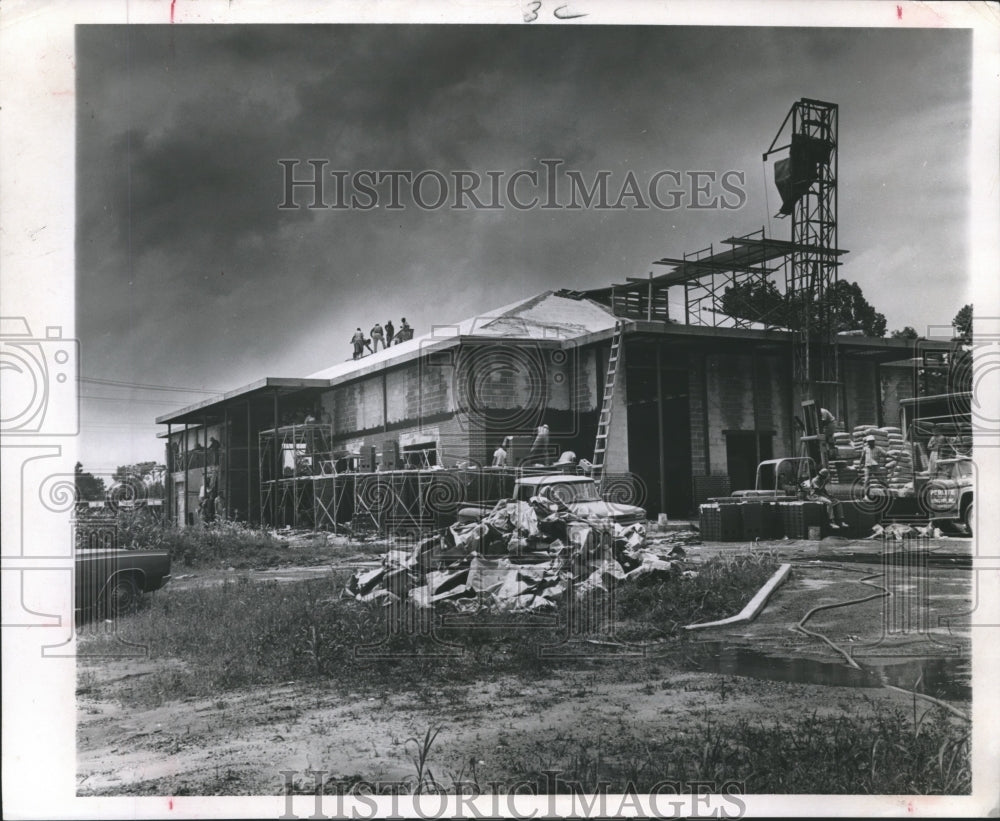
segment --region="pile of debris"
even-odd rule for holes
[[[345,592],[360,601],[409,601],[420,607],[430,607],[446,601],[459,612],[500,611],[531,611],[555,607],[565,595],[581,598],[593,590],[605,590],[617,583],[647,583],[691,572],[683,566],[685,551],[680,546],[685,533],[648,541],[644,524],[622,526],[610,521],[582,520],[551,500],[534,497],[528,502],[502,501],[479,522],[455,525],[416,544],[412,549],[389,549],[379,567],[352,575]]]

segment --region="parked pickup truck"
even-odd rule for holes
[[[889,498],[889,504],[883,511],[887,517],[911,518],[916,517],[925,518],[934,523],[957,522],[964,525],[969,534],[973,534],[975,517],[973,464],[971,458],[963,455],[952,458],[938,459],[933,474],[911,474],[912,490],[906,496],[891,488],[885,491]],[[787,457],[762,461],[758,466],[755,489],[734,491],[731,496],[748,499],[755,498],[792,499],[797,497],[803,482],[815,475],[818,467],[810,457]],[[832,481],[825,490],[830,496],[845,501],[857,501],[860,487],[856,485],[840,485]]]
[[[595,481],[591,477],[565,474],[549,474],[522,477],[514,484],[513,500],[526,502],[535,496],[551,501],[554,508],[565,507],[574,516],[584,520],[613,522],[623,526],[646,521],[647,515],[643,508],[631,505],[607,502],[599,495]],[[459,509],[456,520],[460,524],[479,521],[493,510],[495,504],[469,506]]]
[[[105,615],[118,616],[133,610],[139,603],[143,594],[154,591],[164,586],[171,578],[171,563],[169,552],[154,550],[127,550],[103,548],[77,548],[75,558],[75,601],[77,610],[86,611],[95,607]]]
[[[939,459],[936,464],[934,474],[922,482],[918,482],[919,496],[924,506],[933,520],[954,521],[962,523],[970,535],[974,532],[975,523],[973,462],[967,455],[954,458]]]

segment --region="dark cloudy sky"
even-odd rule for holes
[[[265,376],[303,376],[347,358],[353,327],[406,316],[419,333],[550,288],[598,286],[651,271],[651,262],[766,226],[780,202],[760,159],[791,104],[803,95],[840,104],[840,246],[850,250],[840,277],[857,282],[893,328],[946,324],[970,297],[967,258],[970,37],[959,30],[423,26],[102,26],[77,29],[77,324],[84,379],[224,391]],[[608,169],[613,192],[630,169],[641,182],[661,170],[744,171],[747,202],[741,210],[418,210],[279,210],[283,174],[278,159],[326,158],[334,169],[515,171],[554,157],[588,177]],[[163,454],[152,419],[206,395],[83,382],[81,460],[97,470]],[[787,238],[790,223],[772,219],[768,231]]]

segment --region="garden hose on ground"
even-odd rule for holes
[[[804,625],[813,615],[819,612],[859,604],[879,598],[886,598],[892,595],[886,587],[871,582],[871,580],[885,577],[883,573],[875,573],[862,578],[859,582],[868,586],[879,588],[880,592],[865,597],[832,604],[820,605],[809,610],[803,618],[796,624],[796,629],[808,635],[821,640],[844,657],[848,664],[855,669],[862,670],[862,666],[855,661],[851,653],[838,645],[826,636],[818,632],[808,629]],[[971,722],[971,717],[957,708],[941,700],[919,692],[889,684],[881,680],[882,687],[923,699],[943,708],[967,722]]]
[[[860,582],[872,587],[879,587],[881,592],[864,597],[836,603],[817,606],[811,609],[807,613],[796,625],[796,629],[806,634],[823,641],[834,650],[842,655],[850,666],[861,671],[861,666],[855,661],[850,653],[839,646],[823,634],[807,629],[804,625],[814,614],[823,611],[859,604],[879,598],[886,598],[891,595],[888,589],[879,585],[868,584],[870,580],[883,577],[885,573],[878,573],[861,578]]]

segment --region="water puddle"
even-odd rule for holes
[[[885,564],[911,566],[918,563],[929,568],[948,569],[957,569],[972,568],[972,554],[941,553],[929,551],[920,554],[902,549],[894,549],[883,554],[872,552],[824,552],[816,554],[811,560],[817,562],[825,561],[843,564],[859,564],[880,565]]]
[[[948,700],[971,701],[971,666],[969,658],[956,656],[940,657],[883,658],[859,661],[863,669],[855,669],[842,662],[769,655],[753,648],[729,646],[718,642],[704,642],[690,647],[682,665],[689,669],[714,673],[785,682],[866,688],[877,688],[889,684]]]

